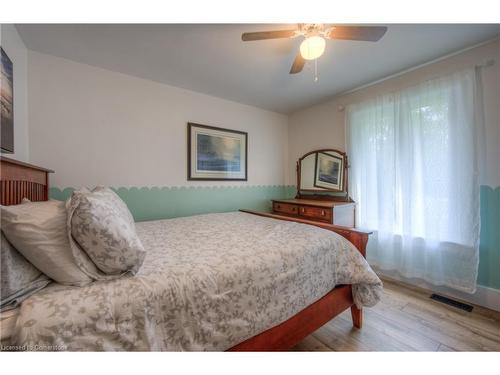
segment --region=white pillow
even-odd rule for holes
[[[94,263],[98,269],[108,275],[120,275],[127,272],[135,274],[143,263],[146,254],[139,238],[136,233],[134,220],[126,205],[111,189],[99,187],[90,192],[74,192],[68,203],[68,229],[72,238]]]
[[[18,205],[1,207],[1,220],[2,230],[9,241],[23,256],[37,268],[52,279],[61,284],[81,286],[91,282],[92,278],[79,267],[73,256],[66,230],[67,215],[64,202],[56,201],[48,201],[44,202],[29,202]],[[91,270],[96,268],[88,258],[83,260],[86,266]]]

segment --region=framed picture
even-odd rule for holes
[[[0,133],[1,138],[0,147],[2,153],[14,153],[14,122],[13,83],[13,64],[3,49],[0,46],[1,62],[1,74],[0,78],[1,80],[0,89],[1,87],[0,96],[0,122],[1,126]]]
[[[344,191],[344,176],[345,160],[342,154],[334,152],[318,152],[316,155],[314,181],[314,186],[325,189],[337,191]]]
[[[198,124],[192,123],[188,123],[188,180],[235,180],[246,181],[248,161],[247,155],[248,143],[248,134],[244,132]]]

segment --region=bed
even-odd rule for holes
[[[371,306],[379,300],[383,285],[363,258],[368,233],[319,223],[313,224],[303,220],[247,211],[205,215],[137,223],[137,232],[148,253],[138,275],[107,281],[97,281],[85,287],[71,287],[53,283],[23,302],[17,315],[10,343],[23,348],[42,348],[46,350],[128,350],[132,351],[189,350],[286,350],[340,313],[351,308],[354,326],[362,328],[362,306]],[[23,197],[38,200],[47,200],[48,177],[41,188],[36,184],[36,195],[30,188],[30,166],[2,158],[2,204],[18,204]],[[7,195],[4,186],[12,187]],[[23,173],[12,173],[21,168]]]

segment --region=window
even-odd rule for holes
[[[375,234],[370,240],[367,254],[369,262],[377,268],[398,273],[406,277],[416,277],[438,285],[443,285],[467,292],[475,291],[477,274],[479,239],[479,216],[478,149],[477,102],[475,93],[478,88],[473,69],[425,82],[415,87],[347,107],[347,123],[348,145],[351,164],[350,179],[352,196],[357,203],[357,226],[375,230]]]

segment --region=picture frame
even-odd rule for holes
[[[333,191],[344,191],[344,182],[345,160],[344,156],[342,154],[335,152],[317,152],[315,160],[314,185],[316,187]]]
[[[240,131],[188,122],[188,180],[221,181],[247,181],[248,177],[248,133]]]
[[[10,154],[14,153],[14,77],[13,64],[3,48],[0,47],[0,77],[1,81],[0,104],[0,121],[1,127],[0,132],[0,152]]]

